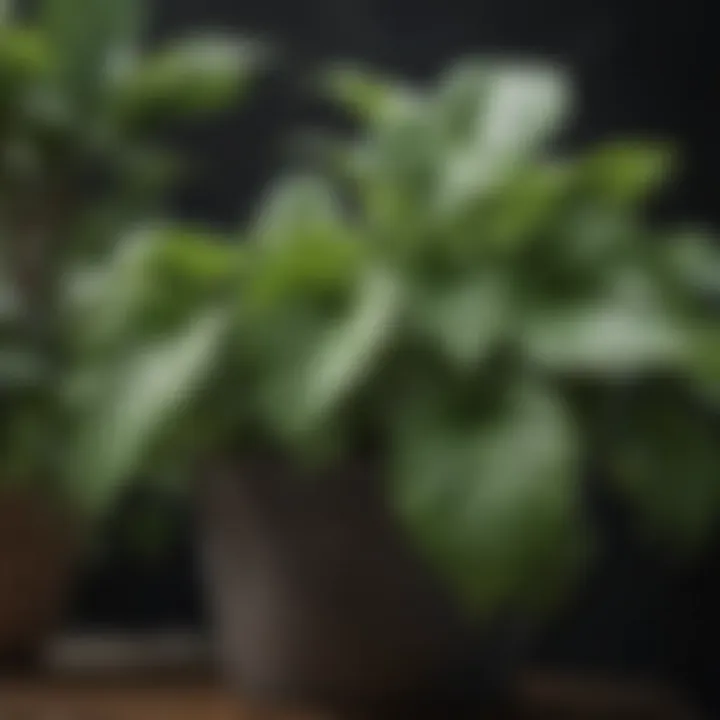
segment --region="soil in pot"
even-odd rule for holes
[[[27,491],[15,489],[0,489],[0,667],[3,671],[20,670],[33,666],[40,658],[45,642],[61,620],[72,570],[73,549],[71,526],[66,517],[40,495]]]
[[[376,475],[360,466],[323,477],[306,478],[278,461],[257,460],[250,462],[230,462],[215,468],[202,482],[201,525],[204,568],[221,669],[232,686],[260,702],[332,710],[346,716],[414,718],[426,713],[438,718],[437,708],[452,709],[454,718],[465,708],[477,715],[478,710],[501,703],[512,648],[511,635],[498,630],[496,639],[479,638],[408,544],[386,508]]]

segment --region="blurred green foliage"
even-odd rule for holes
[[[224,38],[196,37],[149,55],[141,52],[145,5],[139,0],[46,0],[35,24],[26,27],[5,18],[0,28],[0,270],[0,390],[6,398],[0,452],[7,475],[49,475],[89,516],[102,517],[134,476],[189,474],[195,461],[216,453],[269,447],[307,466],[340,466],[370,454],[386,480],[387,496],[407,532],[468,607],[481,614],[512,603],[542,609],[565,587],[589,546],[581,496],[584,469],[593,463],[636,506],[647,525],[692,548],[708,537],[720,507],[718,411],[720,380],[720,255],[713,237],[697,228],[659,229],[648,220],[647,203],[673,172],[673,153],[644,142],[613,142],[570,157],[553,150],[573,106],[568,80],[554,68],[471,61],[457,64],[428,86],[414,86],[338,65],[322,77],[322,88],[360,122],[363,131],[351,138],[328,138],[325,171],[281,178],[260,203],[255,220],[234,239],[156,220],[172,161],[156,132],[165,122],[221,108],[248,85],[258,49]]]
[[[151,5],[143,0],[40,0],[32,17],[14,12],[13,3],[3,2],[0,14],[0,408],[0,482],[42,482],[80,507],[91,505],[98,485],[77,483],[67,453],[79,411],[76,399],[95,389],[112,392],[93,364],[105,337],[117,332],[124,322],[134,322],[131,305],[142,311],[139,281],[131,274],[138,263],[124,247],[117,251],[123,258],[112,285],[118,239],[134,233],[148,218],[164,214],[167,193],[178,178],[182,159],[167,140],[171,126],[218,112],[244,98],[263,60],[258,44],[236,37],[196,33],[155,48],[147,48],[146,28]],[[88,292],[88,266],[106,268],[93,280],[108,283],[106,302],[80,317],[70,316],[77,295]],[[114,432],[110,418],[106,432]]]
[[[389,500],[412,538],[470,608],[483,614],[509,602],[542,609],[564,588],[589,547],[581,495],[584,469],[593,463],[637,508],[649,527],[664,531],[682,547],[694,547],[708,536],[720,508],[718,250],[711,236],[697,229],[664,230],[648,221],[647,202],[672,174],[673,154],[664,146],[616,141],[571,157],[552,150],[573,106],[568,80],[554,68],[468,61],[455,66],[430,86],[412,87],[353,69],[332,68],[321,85],[363,124],[359,136],[328,142],[327,172],[282,178],[270,189],[239,244],[167,227],[151,228],[142,244],[129,237],[73,311],[96,309],[103,319],[82,340],[99,348],[97,366],[114,377],[84,407],[86,425],[76,449],[77,478],[96,487],[94,507],[105,507],[133,468],[149,463],[188,463],[188,457],[269,446],[303,464],[340,466],[370,453],[385,477]]]

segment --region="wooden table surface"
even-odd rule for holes
[[[0,680],[0,720],[326,720],[318,716],[293,712],[253,708],[233,697],[212,681],[205,678],[180,677],[157,679],[135,677],[106,679],[70,680],[46,678]],[[618,685],[565,679],[537,677],[526,681],[522,690],[518,691],[517,712],[513,714],[519,720],[541,718],[589,720],[631,720],[689,720],[693,716],[681,709],[676,701],[653,690],[648,691],[624,688]]]
[[[251,707],[222,688],[198,657],[193,661],[187,647],[183,661],[172,666],[159,660],[142,670],[136,655],[123,655],[115,648],[115,664],[102,663],[90,653],[77,653],[74,663],[64,656],[56,666],[35,677],[0,677],[0,720],[332,720],[322,716]],[[531,673],[518,681],[514,702],[517,708],[513,715],[514,720],[693,720],[696,716],[685,711],[673,693],[657,688],[645,688],[619,682],[578,678],[562,673]],[[177,657],[180,648],[176,643],[173,650]],[[454,720],[444,715],[437,720]],[[144,651],[145,661],[150,654]]]

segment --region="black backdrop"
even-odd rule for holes
[[[684,178],[665,207],[672,213],[718,222],[713,171],[720,156],[720,145],[715,134],[720,116],[712,97],[717,93],[720,66],[710,16],[711,0],[608,0],[604,3],[588,0],[367,0],[161,0],[154,31],[159,37],[199,25],[235,28],[269,38],[287,51],[283,68],[259,93],[251,108],[182,138],[199,160],[197,171],[176,201],[180,214],[228,226],[240,218],[283,160],[282,136],[291,128],[328,119],[299,92],[300,79],[319,59],[357,58],[416,77],[426,77],[457,56],[479,52],[540,54],[569,64],[578,77],[582,109],[569,140],[580,144],[607,135],[634,133],[670,136],[680,142],[688,162]],[[703,700],[711,701],[720,672],[717,654],[718,553],[710,553],[694,569],[682,571],[634,540],[615,511],[596,498],[593,502],[603,520],[607,548],[601,566],[537,651],[541,660],[671,679],[681,683]],[[101,624],[127,628],[202,622],[192,560],[190,523],[179,510],[180,537],[158,562],[141,561],[117,544],[90,571],[75,604],[78,625]]]

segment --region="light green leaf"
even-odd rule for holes
[[[386,77],[361,68],[348,65],[337,65],[327,70],[321,80],[321,86],[329,96],[361,120],[375,124],[390,121],[399,116],[405,116],[410,111],[415,108],[420,96],[417,90]]]
[[[484,111],[478,119],[477,147],[490,155],[520,157],[533,153],[556,134],[568,118],[571,105],[571,96],[568,78],[555,67],[536,65],[499,66],[493,77]]]
[[[212,311],[197,318],[178,335],[142,348],[126,359],[121,366],[107,369],[103,391],[80,415],[80,425],[70,452],[68,483],[78,489],[86,510],[91,513],[102,513],[136,472],[141,471],[151,451],[190,409],[191,405],[213,374],[229,325],[226,313]]]
[[[567,118],[570,106],[570,92],[567,80],[560,72],[549,67],[513,65],[506,64],[488,68],[489,79],[478,91],[488,89],[474,123],[474,129],[467,142],[446,157],[439,200],[440,207],[455,206],[482,195],[506,180],[509,174],[515,172],[519,164],[529,162],[559,132]]]
[[[596,197],[626,206],[631,206],[646,199],[667,183],[675,164],[675,157],[670,146],[635,141],[606,143],[591,151],[582,163],[590,190]]]
[[[528,324],[524,340],[529,354],[535,361],[552,369],[572,373],[635,373],[649,369],[676,367],[686,362],[690,346],[688,334],[668,316],[658,312],[616,303],[598,303],[593,306],[568,309],[549,309],[543,313],[535,313]]]
[[[434,110],[437,115],[437,121],[443,129],[448,141],[449,146],[453,144],[466,147],[477,127],[477,123],[484,106],[493,80],[492,71],[486,62],[475,59],[468,59],[452,65],[450,69],[441,76],[435,97]]]
[[[268,417],[282,435],[297,440],[317,431],[319,427],[332,420],[341,405],[377,368],[395,332],[403,297],[397,278],[380,271],[367,276],[359,289],[358,294],[348,313],[335,320],[324,320],[319,317],[307,318],[306,325],[301,325],[298,333],[300,340],[296,345],[287,347],[283,356],[271,359],[264,400]],[[292,336],[285,333],[285,339],[289,340]]]
[[[105,348],[113,346],[127,335],[141,318],[153,289],[155,262],[158,258],[162,243],[162,237],[154,232],[141,231],[129,235],[120,242],[106,263],[79,269],[68,275],[64,295],[67,299],[67,310],[73,324],[72,333],[82,348]]]
[[[363,259],[368,249],[347,224],[323,224],[313,226],[293,225],[281,233],[279,227],[274,228],[279,232],[272,238],[264,236],[262,243],[256,243],[255,270],[250,276],[245,298],[251,305],[268,307],[294,300],[306,300],[330,297],[342,301],[353,286],[363,266]]]
[[[43,75],[51,67],[51,55],[40,33],[36,31],[7,25],[3,26],[0,20],[0,92],[5,93],[8,88],[18,83]],[[0,106],[4,99],[0,95]]]
[[[273,187],[261,207],[260,213],[255,225],[255,231],[260,242],[273,245],[280,245],[300,239],[309,234],[336,232],[343,221],[343,215],[334,187],[319,177],[307,176],[291,176],[280,181]]]
[[[329,331],[310,364],[305,395],[305,402],[308,414],[315,417],[325,415],[338,405],[358,383],[372,373],[395,332],[403,297],[402,288],[397,277],[382,271],[376,271],[368,276],[360,291],[356,306],[348,318]]]
[[[226,108],[247,90],[258,69],[262,56],[259,46],[255,43],[228,36],[207,36],[200,35],[178,41],[131,69],[118,81],[115,100],[120,111],[130,120],[154,119],[160,116],[171,119],[178,114],[191,115],[215,112]]]

